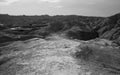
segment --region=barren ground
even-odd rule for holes
[[[105,71],[105,69],[99,67],[95,67],[99,64],[94,64],[90,62],[86,62],[81,60],[74,57],[74,53],[75,53],[77,49],[76,47],[80,45],[82,43],[75,41],[62,38],[56,36],[52,39],[51,40],[39,39],[33,39],[22,42],[21,41],[15,42],[7,46],[1,47],[0,48],[1,52],[0,61],[0,75],[120,75],[118,74],[107,73],[107,71]]]

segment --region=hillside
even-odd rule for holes
[[[83,40],[88,40],[98,38],[100,37],[101,38],[112,40],[119,44],[120,44],[119,40],[120,40],[119,36],[120,32],[119,24],[120,14],[118,14],[108,17],[92,17],[82,16],[70,15],[66,16],[62,15],[52,16],[45,15],[39,16],[12,16],[4,14],[3,16],[1,13],[0,18],[0,40],[1,38],[0,42],[8,41],[13,40],[25,40],[30,38],[39,37],[44,38],[49,35],[54,33],[58,33],[61,34],[61,33],[65,35],[69,38]],[[89,37],[88,35],[89,33]]]
[[[0,30],[1,28],[0,33],[0,38],[6,41],[15,40],[23,40],[29,37],[29,39],[32,35],[32,39],[34,37],[40,37],[44,38],[49,35],[55,33],[64,33],[66,36],[71,37],[75,36],[75,38],[80,39],[87,40],[92,39],[98,37],[98,34],[95,30],[94,32],[93,26],[95,26],[99,21],[103,19],[104,18],[98,17],[87,17],[71,15],[67,16],[50,16],[46,15],[40,16],[14,16],[4,15],[0,15],[0,24],[1,22]],[[85,37],[88,35],[85,35],[90,33],[92,35],[89,37]],[[75,35],[72,35],[71,33],[75,33]],[[82,34],[83,32],[83,35],[78,35],[81,34]],[[0,41],[3,42],[5,41]],[[70,34],[69,33],[70,31]]]
[[[116,14],[116,15],[111,16],[103,20],[105,21],[101,22],[97,27],[96,25],[96,29],[100,36],[100,38],[103,38],[115,41],[116,42],[120,45],[120,35],[119,37],[120,33],[120,14]]]

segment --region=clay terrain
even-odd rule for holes
[[[120,75],[120,26],[120,14],[118,14],[108,17],[96,17],[78,16],[74,15],[66,16],[50,16],[46,15],[40,16],[18,16],[0,15],[0,68],[0,75]]]

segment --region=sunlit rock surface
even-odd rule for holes
[[[96,44],[95,42],[97,41],[90,41],[84,41],[70,40],[56,36],[51,38],[44,40],[46,39],[40,39],[36,38],[25,41],[20,41],[14,42],[6,46],[4,46],[0,47],[0,75],[120,75],[120,62],[119,64],[120,58],[119,47],[116,47],[106,46],[102,43]]]

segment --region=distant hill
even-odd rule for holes
[[[120,40],[120,35],[119,37],[120,31],[120,14],[118,14],[108,17],[91,17],[83,16],[71,15],[63,16],[65,15],[50,16],[46,15],[38,16],[24,16],[26,15],[21,16],[17,16],[3,15],[1,13],[0,18],[0,38],[6,37],[7,38],[9,38],[13,40],[24,40],[24,38],[26,38],[40,37],[44,38],[49,35],[54,33],[65,34],[68,38],[75,39],[84,40],[88,40],[98,38],[103,38],[111,40],[117,41],[118,45],[119,44],[118,40]],[[6,40],[5,38],[3,39]],[[1,39],[0,41],[1,43]]]

